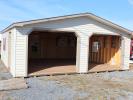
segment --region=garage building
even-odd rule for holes
[[[83,14],[78,14],[49,18],[34,20],[27,21],[14,23],[6,28],[1,32],[2,36],[2,40],[1,57],[2,61],[14,77],[26,77],[32,75],[52,74],[67,73],[86,73],[89,71],[117,70],[124,70],[129,69],[130,44],[131,38],[131,31],[113,23],[95,15],[90,13],[81,13]]]

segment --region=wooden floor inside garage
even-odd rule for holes
[[[68,60],[35,60],[37,61],[33,60],[31,62],[30,60],[29,67],[29,76],[33,76],[48,75],[64,74],[67,74],[76,73],[76,65],[74,61]],[[117,66],[105,64],[90,64],[88,71],[89,72],[99,72],[110,71],[114,71],[121,70],[120,66]]]
[[[122,68],[121,67],[116,65],[102,64],[90,64],[88,71],[89,72],[100,72],[109,71],[113,71],[122,70]]]
[[[30,76],[35,75],[47,75],[56,74],[71,73],[75,73],[76,71],[76,64],[74,63],[77,63],[72,60],[31,60],[29,63],[29,75],[32,75]]]

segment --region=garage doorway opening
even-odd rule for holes
[[[29,35],[28,40],[28,74],[31,75],[47,75],[54,74],[71,73],[76,72],[76,54],[77,38],[75,34],[76,33],[66,32],[58,32],[40,31],[34,31]]]
[[[96,34],[98,35],[92,35],[89,42],[90,46],[89,44],[89,72],[96,72],[105,71],[120,70],[121,68],[121,42],[121,38],[120,36],[110,35],[100,35]]]

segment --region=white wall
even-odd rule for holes
[[[122,69],[129,69],[129,65],[130,51],[130,46],[131,40],[129,36],[129,38],[127,37],[122,37]]]
[[[15,58],[16,60],[15,55],[15,46],[16,32],[15,28],[1,35],[1,41],[2,39],[1,48],[1,58],[5,65],[10,71],[13,76],[15,77],[15,66],[16,68],[15,63]],[[6,38],[6,50],[3,50],[3,39]],[[11,34],[10,38],[11,36],[11,39],[9,39],[9,38],[9,34]],[[11,47],[9,47],[9,42],[10,44]],[[9,62],[10,59],[10,64]],[[9,54],[10,52],[10,56]]]
[[[11,33],[11,41],[10,39],[11,45],[10,43],[11,47],[10,51],[11,49],[10,53],[12,54],[10,54],[11,58],[10,57],[11,62],[10,60],[11,64],[10,62],[10,70],[13,76],[15,77],[16,73],[16,29],[15,28],[11,31],[10,35]]]
[[[78,50],[76,57],[77,55],[77,59],[75,59],[79,62],[76,63],[77,65],[76,64],[77,70],[79,73],[84,73],[88,71],[88,60],[89,56],[88,58],[89,48],[89,37],[85,35],[80,36],[82,37],[78,37],[77,48],[77,52]]]
[[[45,29],[54,29],[69,30],[78,31],[82,31],[85,35],[85,33],[88,34],[93,32],[94,33],[106,34],[109,35],[109,34],[112,35],[120,35],[122,32],[109,26],[105,25],[101,23],[91,19],[87,17],[82,17],[78,18],[75,18],[62,20],[56,21],[51,21],[43,23],[36,24],[32,25],[28,25],[24,27],[27,28],[25,27],[30,28]]]
[[[27,67],[28,53],[28,35],[24,35],[20,33],[24,32],[25,33],[26,32],[27,34],[27,32],[23,30],[23,32],[20,28],[20,31],[19,29],[15,32],[17,33],[16,38],[16,76],[19,77],[23,76],[27,76]]]
[[[1,48],[1,58],[7,68],[8,66],[8,32],[7,32],[3,34],[2,35]],[[3,39],[7,39],[6,40],[5,50],[3,50],[3,43],[4,43]]]

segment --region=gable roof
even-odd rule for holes
[[[52,21],[64,19],[70,18],[83,17],[88,17],[100,22],[106,24],[104,25],[108,25],[114,28],[122,31],[128,34],[132,35],[132,31],[129,30],[121,26],[114,23],[112,23],[112,22],[97,16],[91,13],[79,13],[81,14],[77,14],[62,16],[47,18],[39,19],[26,21],[18,22],[12,24],[0,32],[3,33],[15,27],[22,27],[26,25],[34,24],[42,22]]]

